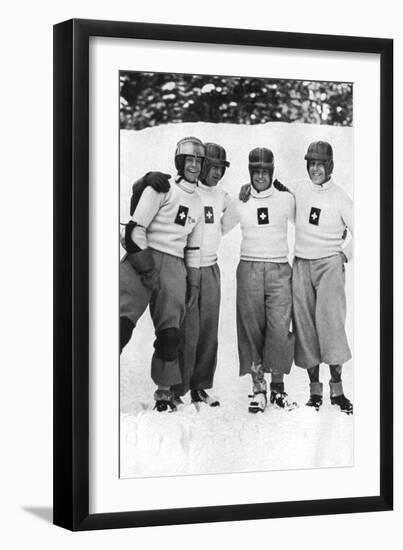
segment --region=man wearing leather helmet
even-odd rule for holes
[[[291,268],[288,262],[288,221],[294,223],[295,213],[295,201],[291,194],[279,192],[273,185],[274,159],[272,151],[264,147],[258,147],[249,152],[249,163],[250,183],[246,185],[247,191],[243,198],[239,197],[234,198],[223,217],[223,230],[224,234],[240,223],[242,236],[240,261],[237,270],[237,322],[238,348],[240,363],[240,376],[250,374],[252,379],[252,393],[248,409],[250,413],[264,412],[267,404],[267,388],[265,373],[271,373],[270,394],[270,403],[281,408],[292,409],[297,405],[289,401],[284,388],[284,375],[289,373],[293,362],[294,352],[294,339],[290,330],[292,306],[291,285]]]
[[[149,185],[145,188],[123,233],[122,242],[127,252],[120,265],[120,351],[128,342],[138,320],[149,304],[156,336],[150,374],[158,387],[154,395],[156,403],[155,408],[159,411],[175,410],[174,396],[171,388],[182,380],[178,362],[179,330],[184,318],[186,302],[191,306],[197,298],[200,279],[200,248],[202,236],[202,221],[203,207],[196,190],[205,155],[205,148],[201,141],[191,136],[178,141],[175,153],[175,165],[179,175],[176,181],[165,193],[159,193]]]
[[[201,247],[200,289],[198,299],[192,307],[188,308],[181,331],[182,339],[180,350],[180,362],[182,374],[182,384],[175,389],[179,398],[184,395],[190,389],[192,403],[204,403],[214,407],[219,405],[219,401],[205,391],[212,388],[217,361],[218,337],[218,327],[221,291],[220,284],[220,271],[217,261],[217,254],[221,239],[221,216],[228,206],[230,198],[227,192],[218,184],[223,177],[226,169],[230,164],[226,158],[226,151],[222,146],[215,143],[205,142],[206,154],[198,185],[198,193],[203,205],[203,235]]]
[[[322,405],[323,385],[319,380],[319,370],[321,362],[328,364],[330,369],[330,400],[332,404],[338,406],[343,413],[352,414],[353,406],[351,402],[344,394],[342,379],[342,365],[352,357],[345,330],[346,307],[345,284],[345,263],[352,259],[352,241],[346,245],[344,240],[346,228],[352,233],[353,217],[351,198],[331,179],[334,166],[333,150],[330,144],[324,141],[316,141],[309,145],[305,158],[310,181],[298,185],[294,190],[297,208],[296,213],[296,230],[295,257],[293,265],[293,304],[296,341],[295,364],[307,370],[310,381],[310,397],[306,405],[319,409]]]
[[[227,160],[225,149],[219,144],[208,142],[205,144],[205,156],[198,183],[197,190],[203,205],[203,233],[200,253],[201,257],[200,280],[197,299],[186,307],[186,314],[181,329],[179,352],[179,362],[182,378],[181,383],[173,386],[174,400],[177,405],[183,404],[182,398],[190,389],[192,402],[196,404],[204,403],[214,408],[220,404],[217,399],[208,394],[206,390],[212,388],[217,361],[218,335],[218,326],[221,290],[220,285],[220,271],[217,262],[217,254],[221,239],[221,215],[226,209],[230,199],[228,193],[219,184],[230,164]],[[166,192],[170,186],[170,175],[159,172],[148,173],[133,185],[133,192],[131,200],[131,211],[135,210],[139,198],[146,187],[150,186],[160,193]]]

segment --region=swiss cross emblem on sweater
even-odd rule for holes
[[[321,209],[313,207],[312,206],[310,213],[309,219],[309,223],[315,225],[319,225],[319,221],[321,210]]]
[[[214,211],[212,206],[205,206],[204,209],[204,213],[205,223],[208,224],[213,224],[214,222]]]
[[[189,209],[189,208],[185,206],[179,205],[178,211],[175,220],[175,224],[182,225],[180,226],[185,226],[187,220]]]
[[[257,220],[259,225],[268,224],[269,224],[269,216],[268,209],[267,207],[257,208]]]

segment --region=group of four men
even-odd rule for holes
[[[217,361],[218,329],[220,302],[220,272],[217,262],[217,254],[222,236],[240,223],[242,236],[240,261],[237,270],[237,328],[240,375],[251,374],[253,393],[247,410],[253,413],[266,410],[268,400],[265,373],[271,373],[269,402],[281,408],[293,408],[296,404],[289,401],[284,386],[284,375],[289,373],[293,362],[308,371],[310,383],[310,398],[306,404],[318,410],[322,404],[323,386],[319,379],[319,365],[324,362],[330,366],[330,400],[344,412],[351,415],[354,406],[344,394],[341,377],[343,364],[351,358],[345,330],[346,305],[344,264],[351,258],[351,243],[345,244],[346,227],[352,232],[352,201],[344,191],[332,181],[333,153],[331,145],[323,141],[310,143],[306,156],[309,181],[288,188],[273,178],[274,160],[272,151],[261,146],[249,152],[250,183],[243,185],[238,197],[231,198],[218,184],[229,165],[224,147],[214,143],[203,143],[195,137],[187,137],[178,142],[175,153],[175,164],[178,174],[174,184],[169,183],[170,175],[151,171],[134,184],[130,213],[132,217],[122,233],[122,243],[127,253],[120,264],[120,347],[121,351],[130,339],[137,321],[149,305],[156,336],[150,374],[156,385],[155,408],[159,411],[174,411],[190,389],[192,402],[216,406],[220,403],[205,391],[212,388]],[[295,254],[292,270],[288,262],[288,222],[295,224]]]

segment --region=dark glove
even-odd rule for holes
[[[187,297],[186,306],[191,309],[196,303],[198,299],[199,295],[200,283],[200,269],[196,268],[188,267],[187,270]]]
[[[159,289],[160,284],[159,281],[159,276],[158,272],[154,269],[152,271],[142,275],[142,281],[146,287],[150,289],[153,292],[157,292]]]
[[[141,197],[144,190],[147,186],[151,186],[154,190],[158,192],[163,193],[167,192],[170,188],[170,184],[168,180],[172,177],[168,174],[165,174],[161,172],[148,172],[145,176],[141,178],[133,184],[132,189],[132,195],[130,205],[130,215],[132,216],[139,202]]]
[[[148,172],[144,177],[144,182],[146,186],[150,186],[156,191],[160,193],[165,193],[169,191],[170,187],[169,179],[171,178],[171,175],[160,172]]]
[[[251,184],[248,184],[250,183],[242,185],[242,186],[239,193],[239,198],[242,202],[246,202],[249,200],[251,191]]]
[[[128,254],[127,260],[137,273],[139,273],[144,284],[148,288],[153,291],[157,291],[159,288],[159,277],[158,273],[155,268],[154,260],[150,249],[145,249],[135,253]]]
[[[276,179],[275,179],[273,183],[273,186],[279,191],[286,192],[290,192],[290,190],[284,185]]]
[[[120,241],[122,246],[129,254],[134,253],[140,252],[142,250],[134,242],[131,237],[133,230],[137,225],[132,219],[126,224],[125,224],[121,231],[120,236]]]
[[[340,253],[343,263],[344,265],[344,263],[348,263],[348,260],[345,254],[343,254],[345,253],[341,251]]]

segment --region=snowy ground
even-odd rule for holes
[[[289,412],[268,407],[264,414],[251,415],[247,412],[248,396],[251,390],[249,376],[239,378],[235,322],[235,271],[239,256],[240,232],[235,228],[222,242],[219,259],[222,275],[222,298],[219,337],[219,354],[213,394],[220,399],[221,406],[217,408],[202,406],[198,412],[186,396],[186,405],[174,414],[161,414],[152,410],[154,385],[150,378],[150,362],[153,349],[153,329],[148,310],[138,323],[133,338],[122,353],[120,377],[120,476],[125,477],[174,475],[351,466],[353,462],[353,417],[342,414],[329,404],[328,369],[323,365],[321,369],[324,386],[324,405],[319,413],[303,406],[308,396],[308,382],[306,372],[294,366],[286,381],[286,392],[301,406]],[[255,126],[218,125],[198,123],[169,125],[136,132],[121,131],[121,221],[127,221],[131,182],[147,171],[157,169],[174,174],[172,163],[174,146],[178,139],[187,135],[195,135],[206,141],[216,141],[226,147],[231,166],[224,178],[223,185],[233,195],[248,178],[247,151],[256,146],[266,146],[273,150],[276,162],[276,177],[284,182],[306,177],[304,156],[308,143],[315,139],[324,139],[333,143],[335,154],[335,180],[352,195],[352,130],[348,128],[277,123]],[[346,281],[348,304],[347,332],[352,346],[352,265],[348,265]],[[351,361],[345,366],[343,379],[346,395],[353,397],[353,366]],[[293,236],[291,231],[290,246],[292,251]]]

